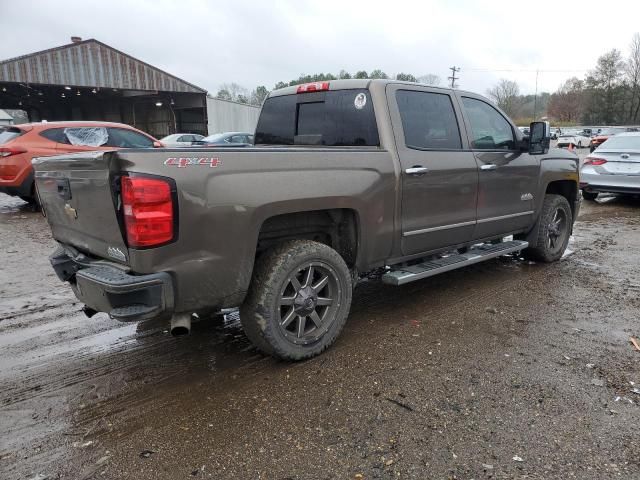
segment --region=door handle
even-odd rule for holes
[[[486,171],[496,170],[497,169],[497,165],[493,164],[485,164],[480,167],[481,170]]]
[[[406,169],[405,172],[408,175],[419,176],[424,174],[428,172],[428,168],[417,165]]]

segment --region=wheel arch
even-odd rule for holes
[[[313,240],[327,245],[337,251],[351,270],[358,267],[361,250],[362,228],[360,213],[354,208],[319,208],[321,209],[300,210],[274,214],[264,218],[260,223],[256,236],[256,257],[274,246],[287,240],[300,239]]]

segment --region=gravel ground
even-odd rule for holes
[[[402,287],[385,286],[372,279],[357,286],[350,320],[335,346],[318,358],[295,365],[260,356],[245,339],[235,313],[199,322],[189,338],[172,339],[163,324],[120,324],[101,314],[85,319],[70,290],[58,281],[46,260],[54,245],[44,218],[16,200],[0,195],[0,239],[4,255],[0,270],[0,479],[178,479],[182,478],[257,479],[333,479],[640,478],[640,444],[638,440],[640,356],[628,339],[640,336],[638,316],[640,309],[640,200],[611,197],[584,204],[570,247],[573,253],[554,265],[542,265],[505,257]]]

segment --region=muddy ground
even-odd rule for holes
[[[256,479],[333,479],[640,478],[640,393],[640,353],[634,350],[628,338],[640,336],[640,200],[612,197],[584,203],[571,246],[574,253],[552,266],[504,258],[400,287],[384,286],[375,281],[364,282],[356,290],[350,320],[334,347],[318,358],[299,364],[282,363],[258,354],[245,339],[235,316],[200,321],[189,338],[172,339],[163,325],[118,323],[101,314],[85,319],[70,290],[56,279],[46,257],[55,248],[43,216],[30,211],[21,201],[0,195],[0,433],[0,479],[179,479],[183,478]]]

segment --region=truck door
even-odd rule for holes
[[[476,221],[476,211],[478,172],[474,154],[466,148],[466,143],[461,134],[458,105],[448,92],[433,88],[392,84],[387,87],[387,94],[391,112],[394,134],[401,166],[401,247],[403,255],[418,254],[465,242],[471,239]]]
[[[483,99],[469,94],[460,95],[465,114],[469,142],[477,160],[479,173],[477,216],[477,225],[473,235],[473,239],[482,239],[496,235],[507,234],[524,229],[533,224],[534,216],[534,197],[537,193],[540,163],[538,158],[520,149],[514,126],[501,112]]]

